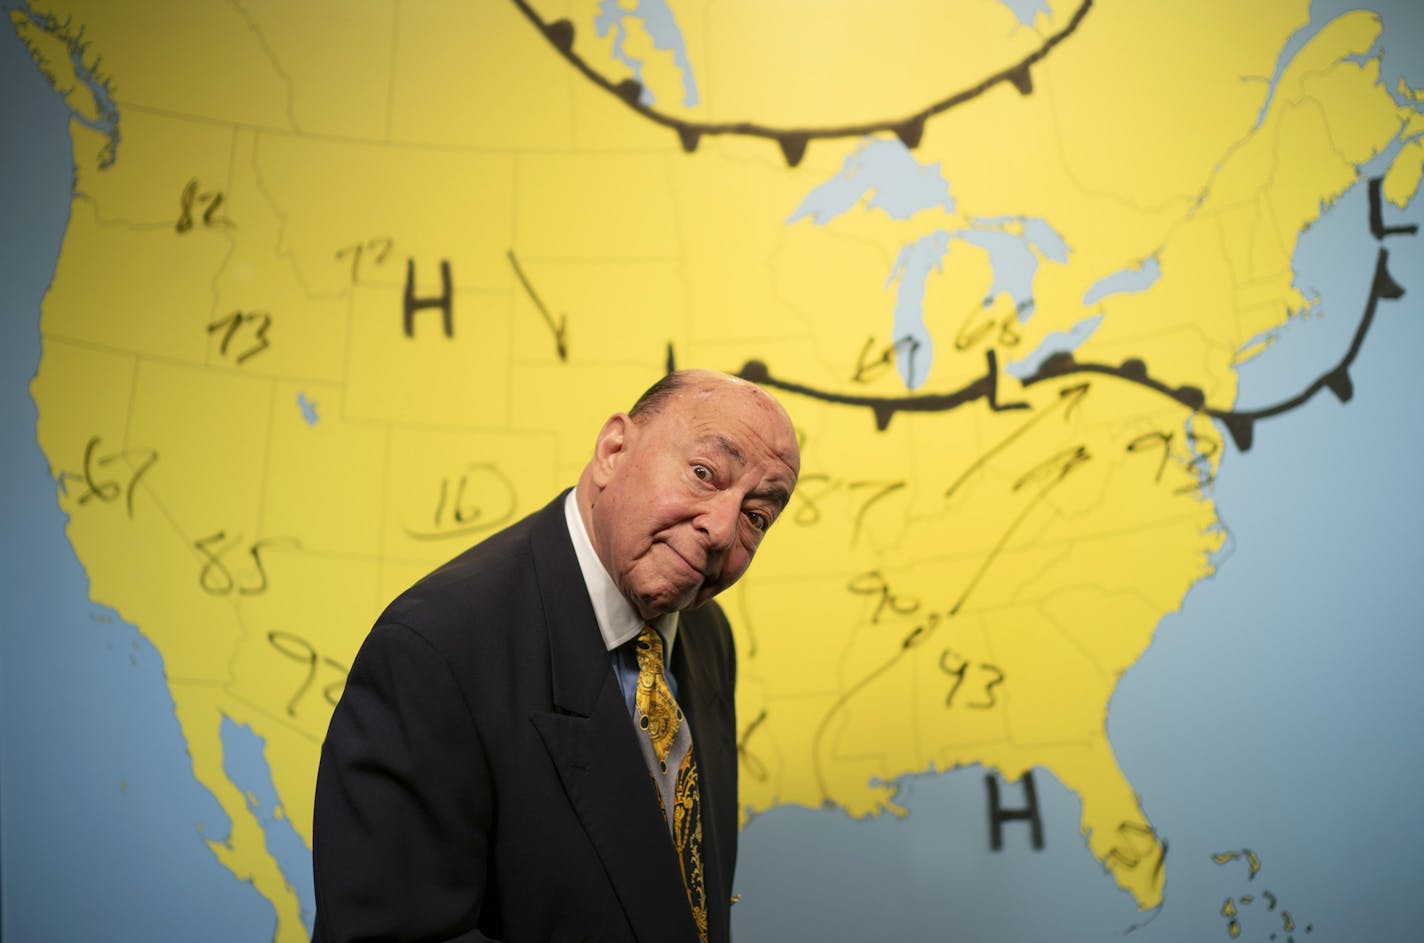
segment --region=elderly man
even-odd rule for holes
[[[740,577],[795,486],[800,461],[794,430],[784,410],[764,391],[739,379],[702,370],[669,374],[630,410],[607,419],[575,490],[454,559],[403,594],[384,612],[356,658],[323,748],[317,787],[313,844],[317,906],[316,940],[591,940],[669,943],[728,940],[737,822],[737,763],[733,715],[735,670],[731,631],[713,597]]]

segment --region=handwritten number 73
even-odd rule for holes
[[[270,314],[263,312],[249,312],[235,311],[230,314],[207,325],[207,333],[212,334],[222,332],[219,348],[219,355],[225,357],[229,356],[229,349],[240,329],[245,325],[251,327],[248,345],[233,357],[234,363],[240,364],[270,346],[267,332],[272,322]]]

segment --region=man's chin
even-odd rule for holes
[[[707,598],[699,595],[697,586],[679,593],[654,593],[638,597],[634,604],[640,615],[645,621],[655,619],[673,612],[680,612],[698,606]]]

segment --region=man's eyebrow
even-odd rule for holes
[[[728,437],[718,434],[703,436],[699,441],[704,444],[712,446],[729,455],[736,461],[742,464],[746,462],[745,456],[738,446]],[[763,497],[777,505],[778,513],[786,507],[790,500],[791,490],[780,485],[774,485],[765,489],[755,492],[756,496]]]
[[[715,434],[706,436],[700,440],[705,444],[711,445],[728,454],[739,463],[745,464],[746,460],[744,454],[732,440],[723,435]]]
[[[791,493],[789,489],[776,485],[758,493],[777,505],[778,514],[783,510],[789,502]]]

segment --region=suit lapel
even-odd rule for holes
[[[654,785],[645,768],[626,707],[612,671],[609,653],[605,650],[567,531],[561,497],[540,515],[530,536],[548,638],[554,712],[532,712],[531,720],[543,739],[570,801],[598,855],[637,939],[649,941],[697,940],[669,831],[660,813]]]

